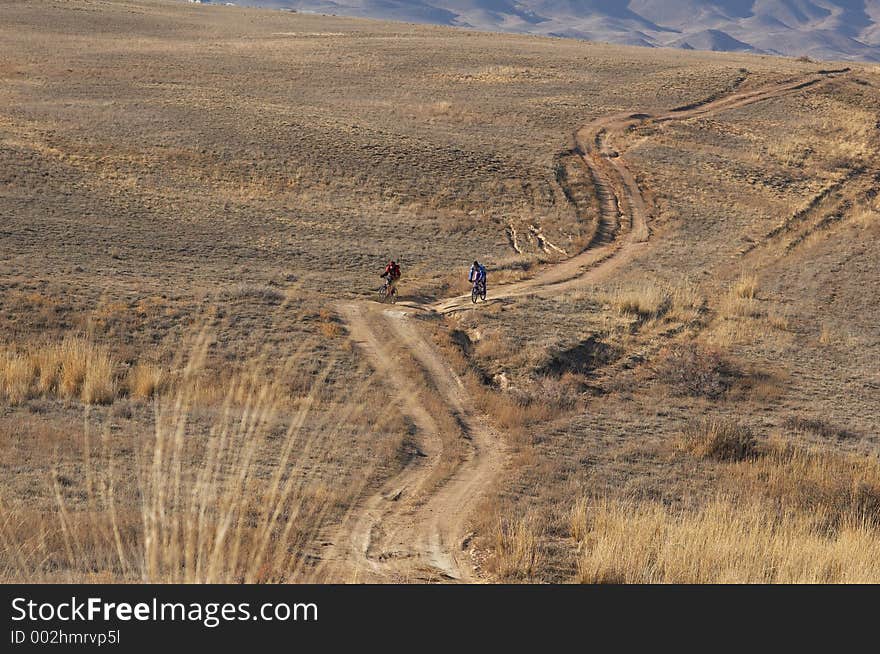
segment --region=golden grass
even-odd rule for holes
[[[668,283],[649,280],[632,286],[616,288],[607,300],[622,316],[633,316],[643,320],[657,319],[662,317],[670,321],[690,322],[698,318],[705,308],[705,299],[695,285],[686,280],[676,283]]]
[[[756,275],[752,274],[750,275],[742,274],[740,278],[733,285],[731,290],[733,295],[739,298],[748,299],[754,299],[757,297],[758,285],[758,280]]]
[[[670,299],[669,291],[660,285],[652,283],[645,283],[633,288],[623,289],[618,289],[612,298],[612,303],[622,315],[631,315],[646,319],[657,317],[667,310]]]
[[[3,367],[1,380],[0,391],[7,401],[12,404],[19,404],[30,397],[34,377],[34,371],[32,363],[27,357],[16,353],[7,351],[2,360]]]
[[[64,341],[32,347],[22,352],[7,350],[2,361],[2,396],[13,405],[35,396],[55,396],[70,399],[79,399],[88,404],[111,403],[117,395],[116,365],[106,348],[96,345],[78,337],[67,337]]]
[[[503,579],[527,579],[533,576],[539,564],[541,555],[540,544],[543,534],[534,516],[528,515],[523,518],[511,521],[505,520],[498,520],[495,526],[493,556],[491,561],[493,572]]]
[[[818,340],[821,345],[829,345],[833,344],[839,340],[838,335],[833,328],[828,325],[822,325]]]
[[[319,471],[351,448],[351,430],[372,444],[399,415],[385,407],[380,412],[367,400],[376,392],[370,376],[358,376],[362,381],[337,398],[325,385],[335,366],[332,359],[317,373],[304,400],[291,410],[286,381],[304,362],[295,354],[274,374],[239,375],[227,385],[225,397],[207,434],[193,419],[199,397],[198,380],[204,368],[209,339],[203,334],[197,338],[174,395],[159,397],[152,436],[144,441],[136,480],[118,473],[109,452],[111,434],[104,432],[103,449],[96,457],[86,438],[84,463],[86,507],[74,506],[64,490],[65,477],[52,474],[57,511],[36,521],[28,509],[4,508],[4,519],[0,523],[0,577],[7,580],[120,581],[191,583],[259,583],[314,579],[333,572],[315,563],[318,536],[342,520],[341,507],[350,506],[380,462],[376,459],[358,462],[359,472],[354,483],[333,486]],[[139,505],[118,501],[122,493],[141,498]],[[82,383],[88,388],[88,368]]]
[[[676,445],[676,449],[690,453],[698,458],[731,461],[736,461],[756,457],[757,440],[752,430],[747,426],[731,420],[717,419],[702,419],[691,421],[683,431]]]
[[[764,496],[775,503],[823,516],[832,526],[857,521],[880,527],[880,461],[875,457],[839,453],[823,448],[815,447],[809,448],[797,447],[778,437],[761,446],[761,454],[752,461],[735,464],[729,471],[734,484],[752,496]]]
[[[127,383],[128,393],[130,397],[141,399],[148,399],[162,392],[168,385],[169,381],[169,377],[165,370],[160,366],[156,364],[145,362],[139,362],[130,369],[128,374]]]
[[[686,449],[700,457],[729,462],[719,469],[719,493],[704,505],[693,508],[674,508],[655,502],[603,499],[590,506],[586,500],[577,501],[569,516],[570,532],[579,549],[577,580],[586,583],[832,583],[880,582],[880,461],[875,457],[840,453],[824,448],[800,448],[779,436],[759,444],[749,430],[735,423],[714,421],[698,424],[693,435],[685,440]]]
[[[880,578],[880,539],[877,530],[855,516],[833,532],[826,529],[824,515],[776,509],[765,504],[745,499],[720,496],[696,511],[677,510],[657,503],[602,502],[590,512],[588,532],[581,541],[577,580],[582,583],[818,583],[877,582]]]

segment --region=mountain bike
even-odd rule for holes
[[[378,290],[379,297],[379,301],[383,303],[386,302],[396,303],[397,299],[397,290],[396,285],[390,283],[387,280],[384,285]]]
[[[471,297],[473,303],[477,303],[478,299],[486,300],[486,284],[485,280],[478,280],[474,282],[472,290]]]

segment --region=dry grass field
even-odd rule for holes
[[[11,1],[0,13],[0,579],[42,581],[201,581],[844,582],[880,581],[880,330],[878,220],[880,77],[876,69],[768,57],[662,50],[154,0]],[[393,311],[374,302],[382,268],[391,256],[403,265],[401,301]],[[447,299],[470,289],[464,279],[474,257],[490,268],[488,303]]]

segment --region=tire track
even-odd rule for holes
[[[403,409],[417,427],[418,448],[425,456],[411,460],[401,473],[386,482],[379,492],[363,501],[340,528],[325,563],[336,567],[335,578],[362,581],[473,581],[479,578],[466,549],[469,517],[507,465],[507,451],[499,432],[475,408],[462,381],[414,324],[416,312],[442,314],[474,307],[469,297],[464,295],[431,303],[399,302],[394,309],[366,301],[351,301],[338,306],[352,340],[361,348],[377,372],[389,380]],[[718,113],[815,86],[845,71],[821,71],[807,77],[745,91],[735,91],[656,115],[627,113],[597,119],[575,132],[573,150],[587,169],[601,203],[597,234],[581,253],[545,269],[530,279],[492,288],[493,300],[542,293],[556,293],[600,281],[646,250],[650,236],[649,209],[633,173],[612,144],[638,125],[693,118]],[[384,339],[389,334],[420,367],[447,414],[457,426],[458,434],[443,433],[443,421],[426,408],[401,362]],[[464,454],[446,451],[451,438],[464,441]],[[443,464],[451,464],[452,473],[437,481],[436,474]]]

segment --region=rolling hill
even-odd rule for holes
[[[246,0],[243,4],[292,9],[298,11],[467,27],[476,29],[575,38],[618,44],[720,51],[746,52],[840,60],[880,61],[880,32],[876,23],[880,15],[880,0],[627,0],[446,0]]]

